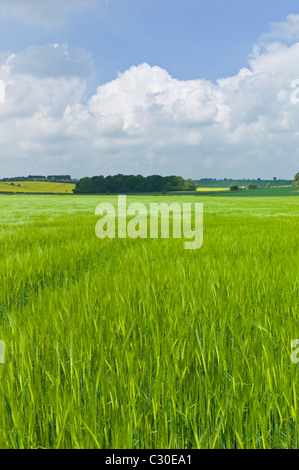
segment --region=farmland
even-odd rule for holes
[[[94,196],[0,195],[0,252],[0,337],[5,343],[5,363],[0,365],[0,448],[178,448],[298,448],[299,365],[290,361],[291,341],[299,337],[298,315],[299,307],[298,236],[299,198],[292,196],[252,197],[254,190],[246,197],[199,196],[129,196],[128,203],[141,202],[148,207],[150,202],[204,202],[204,243],[200,250],[185,250],[181,239],[99,239],[95,236],[96,206],[101,202],[117,203],[116,196]]]
[[[199,187],[206,188],[226,188],[230,186],[230,184],[235,183],[239,186],[247,186],[250,184],[256,184],[260,187],[266,187],[268,183],[272,186],[285,186],[292,185],[292,180],[287,180],[277,179],[273,180],[249,179],[238,179],[234,180],[230,179],[213,179],[209,178],[211,179],[207,179],[193,180]]]
[[[211,191],[216,192],[220,191],[223,192],[223,191],[229,189],[227,188],[228,189],[221,187],[222,188],[212,187],[198,187],[196,190],[200,192],[204,192],[209,191],[207,192]]]
[[[299,190],[298,186],[284,186],[280,187],[274,186],[269,188],[245,189],[234,191],[223,190],[212,188],[202,188],[202,191],[200,191],[200,196],[210,196],[233,197],[241,198],[246,197],[257,197],[261,198],[269,197],[273,198],[274,197],[299,196]]]
[[[68,194],[72,194],[76,184],[66,183],[53,182],[35,181],[25,181],[5,182],[0,181],[0,192],[17,193],[39,193]]]

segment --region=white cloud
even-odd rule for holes
[[[214,84],[206,80],[181,81],[174,78],[164,69],[144,63],[130,68],[111,82],[101,85],[86,104],[82,100],[88,78],[92,72],[92,58],[85,50],[70,51],[66,46],[55,45],[31,48],[14,55],[3,56],[0,63],[0,78],[6,82],[6,103],[0,106],[0,175],[5,176],[21,174],[66,172],[76,176],[116,173],[143,173],[180,174],[185,177],[220,176],[292,177],[298,170],[299,152],[299,105],[291,101],[291,81],[299,76],[298,44],[286,45],[274,42],[261,49],[256,48],[247,68],[243,68],[234,76],[221,79]]]
[[[299,77],[299,42],[295,43],[290,46],[285,45],[278,42],[267,44],[261,51],[258,47],[254,48],[253,53],[249,62],[253,72],[267,72],[273,74],[281,74],[285,76],[288,75],[295,77]]]
[[[271,23],[271,29],[269,33],[264,33],[261,37],[261,41],[270,41],[281,40],[290,42],[294,42],[299,40],[299,14],[291,14],[287,16],[287,20],[283,22],[277,22]]]
[[[97,0],[53,0],[49,1],[45,0],[0,0],[0,15],[5,16],[12,15],[23,21],[31,24],[36,23],[49,27],[57,26],[64,22],[71,11],[89,7],[95,4]]]

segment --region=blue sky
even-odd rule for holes
[[[51,43],[67,43],[70,48],[81,47],[92,52],[99,80],[99,84],[115,79],[118,71],[124,71],[131,66],[145,62],[165,68],[173,77],[184,80],[202,78],[213,80],[235,74],[245,66],[253,45],[261,34],[268,31],[271,22],[283,21],[289,13],[299,12],[298,2],[294,0],[176,0],[103,0],[74,11],[70,10],[68,16],[53,24],[48,25],[38,20],[25,21],[9,13],[0,22],[0,39],[1,49],[16,52],[20,51],[33,44],[40,45]]]
[[[299,31],[299,8],[294,0],[70,0],[46,2],[42,0],[0,0],[0,79],[6,84],[6,102],[0,105],[0,140],[2,151],[0,158],[0,176],[14,176],[32,173],[70,173],[75,177],[97,174],[133,173],[152,174],[180,174],[185,177],[279,177],[292,178],[298,170],[298,107],[289,100],[292,80],[299,78],[297,62]]]

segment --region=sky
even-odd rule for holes
[[[27,175],[70,174],[75,178],[103,174],[181,175],[185,178],[281,178],[292,179],[299,170],[299,8],[297,0],[54,0],[0,0],[0,178]]]

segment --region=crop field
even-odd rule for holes
[[[266,187],[268,183],[272,186],[285,186],[292,185],[292,180],[282,180],[278,179],[274,180],[269,180],[247,179],[240,179],[242,180],[234,179],[236,180],[230,179],[204,179],[202,180],[194,180],[195,183],[200,187],[215,188],[220,187],[225,189],[231,185],[229,184],[235,183],[239,186],[247,186],[250,184],[256,184],[260,187]]]
[[[291,361],[291,341],[299,337],[299,198],[293,196],[277,197],[204,197],[204,243],[199,250],[186,250],[182,239],[98,239],[94,232],[98,219],[94,209],[101,202],[117,203],[116,196],[0,195],[0,338],[5,344],[5,362],[0,365],[0,448],[104,448],[108,449],[275,448],[299,448],[299,365]],[[127,196],[127,202],[143,202],[148,208],[149,202],[201,202],[201,196]]]
[[[211,191],[215,192],[222,191],[222,193],[225,189],[229,189],[227,188],[225,188],[221,187],[223,188],[205,187],[199,187],[195,189],[197,190],[196,191],[202,192]]]
[[[280,187],[274,186],[269,188],[245,189],[240,190],[236,191],[226,191],[228,190],[218,188],[216,191],[215,188],[203,188],[199,195],[202,196],[218,196],[243,198],[246,197],[252,198],[253,197],[263,198],[268,197],[275,198],[273,197],[299,196],[299,186],[284,186]]]
[[[52,182],[34,181],[15,181],[13,182],[0,182],[0,192],[25,193],[51,193],[55,194],[59,193],[64,194],[73,194],[73,189],[75,188],[75,184],[67,183]]]

